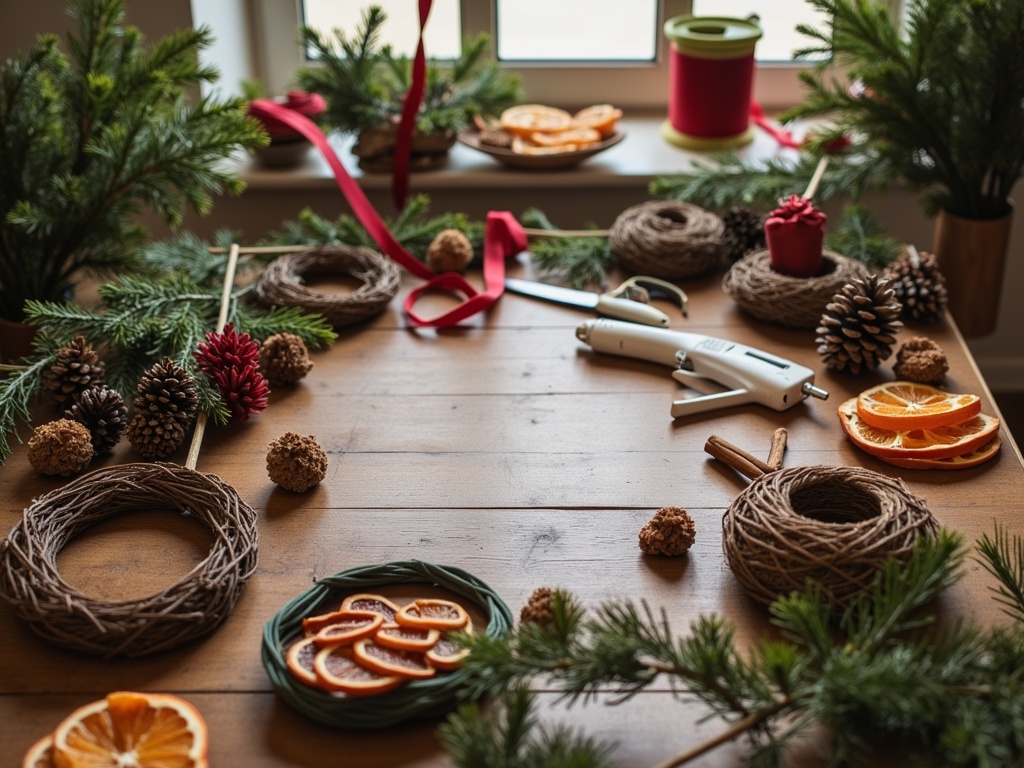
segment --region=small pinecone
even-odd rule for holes
[[[316,442],[313,436],[304,437],[292,432],[288,432],[270,444],[266,458],[266,465],[270,479],[278,485],[293,492],[300,493],[316,485],[324,479],[328,464],[327,455]]]
[[[639,532],[639,543],[641,550],[647,554],[677,556],[686,553],[694,543],[696,531],[694,521],[683,508],[668,506],[658,510],[654,516]]]
[[[435,273],[454,272],[463,272],[473,259],[473,247],[467,236],[459,230],[453,229],[447,229],[440,232],[429,245],[426,256],[426,262],[429,268]]]
[[[105,365],[99,358],[92,346],[87,343],[83,336],[77,336],[71,342],[57,350],[56,359],[46,376],[46,385],[53,395],[58,411],[62,413],[73,405],[78,396],[85,390],[91,387],[101,386],[104,382]]]
[[[723,244],[727,257],[732,261],[737,261],[748,253],[766,247],[765,224],[766,216],[750,209],[734,207],[722,215],[723,229]]]
[[[534,590],[526,605],[521,609],[520,618],[520,623],[534,623],[544,627],[549,626],[554,620],[554,613],[552,605],[552,600],[555,590],[548,587],[541,587]]]
[[[29,441],[27,455],[30,465],[40,474],[71,476],[83,471],[89,464],[94,454],[90,432],[83,424],[67,419],[62,419],[37,426]]]
[[[882,276],[890,280],[896,300],[902,304],[902,318],[906,320],[923,323],[933,323],[939,320],[948,302],[948,294],[944,277],[938,269],[936,257],[931,253],[923,252],[915,256],[911,254],[904,254],[886,269]]]
[[[77,402],[65,411],[65,417],[80,423],[90,431],[93,448],[96,454],[109,453],[120,440],[127,426],[127,410],[124,400],[118,392],[105,386],[91,388],[82,392]]]
[[[305,377],[314,364],[309,358],[307,347],[300,336],[290,333],[279,333],[270,336],[261,343],[259,354],[259,369],[272,386],[281,386],[295,383]]]
[[[902,307],[894,298],[894,292],[886,279],[871,274],[866,279],[856,279],[845,285],[827,306],[817,329],[817,348],[827,368],[838,371],[848,370],[856,375],[863,369],[874,369],[892,354],[893,335],[904,325],[898,319]]]
[[[186,434],[184,424],[176,418],[141,412],[136,412],[128,426],[126,434],[131,445],[140,455],[149,460],[158,460],[166,458],[175,452],[184,442]]]
[[[146,420],[158,423],[172,420],[181,426],[182,431],[190,424],[198,406],[195,380],[191,374],[168,358],[164,358],[161,362],[154,365],[141,376],[133,403],[137,413],[144,416]]]
[[[944,379],[949,367],[945,353],[937,343],[926,337],[914,337],[903,344],[897,353],[894,372],[898,379],[929,384],[940,382]]]

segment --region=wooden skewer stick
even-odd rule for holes
[[[716,435],[711,435],[707,440],[704,450],[709,454],[752,480],[774,471],[773,467],[749,453],[735,446]]]
[[[556,229],[552,230],[539,228],[524,228],[524,233],[529,237],[606,237],[611,234],[611,230],[601,230],[597,229],[587,230],[564,230]]]
[[[805,199],[811,199],[816,192],[828,163],[830,156],[826,154],[821,157],[809,183],[807,188],[802,197]]]
[[[237,248],[239,254],[259,254],[300,252],[309,250],[318,246],[310,245],[288,245],[266,246],[250,246],[240,247],[233,243],[230,249],[221,247],[209,247],[208,252],[212,254],[220,254],[229,253],[231,249]]]
[[[788,433],[786,429],[781,427],[776,429],[773,435],[767,463],[773,470],[782,470],[788,437]]]
[[[216,330],[217,335],[222,333],[226,325],[235,273],[239,255],[242,249],[236,244],[232,244],[229,250],[229,257],[227,262]],[[198,461],[198,457],[204,434],[207,421],[207,415],[204,411],[199,413],[185,464],[186,468],[195,470]]]

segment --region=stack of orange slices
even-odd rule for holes
[[[393,690],[409,680],[432,678],[439,672],[457,669],[469,651],[452,643],[449,632],[472,632],[472,619],[462,606],[452,601],[433,598],[416,599],[401,607],[382,595],[362,593],[346,597],[338,610],[302,619],[304,637],[291,645],[286,654],[286,663],[293,676],[304,684],[330,692],[357,696],[378,694]]]
[[[964,469],[976,466],[994,457],[1000,449],[999,420],[981,412],[981,400],[977,395],[948,393],[931,386],[913,382],[897,381],[878,385],[843,403],[838,410],[841,424],[848,437],[861,449],[891,464],[910,469]]]
[[[611,136],[618,121],[622,116],[622,110],[609,104],[592,105],[573,114],[562,109],[541,104],[523,104],[504,110],[499,119],[500,129],[513,136],[512,151],[526,155],[557,154],[581,150],[592,146]]]

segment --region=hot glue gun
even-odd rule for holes
[[[751,347],[718,338],[607,319],[585,321],[577,328],[576,337],[597,351],[674,366],[673,378],[684,384],[713,381],[729,390],[673,401],[671,415],[675,418],[746,403],[758,403],[778,411],[786,410],[810,396],[825,400],[828,392],[814,385],[814,372],[806,367]]]

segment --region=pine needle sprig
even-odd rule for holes
[[[1005,606],[1005,612],[1018,621],[1024,621],[1024,537],[1016,535],[1011,537],[1006,528],[997,523],[992,537],[985,533],[978,545],[979,561],[986,570],[999,581],[999,585],[996,589],[997,601]]]
[[[56,354],[50,353],[38,357],[35,361],[23,366],[7,365],[0,365],[0,373],[5,374],[4,378],[0,379],[0,464],[12,453],[8,435],[13,434],[21,443],[21,437],[17,430],[19,422],[28,426],[31,422],[30,406],[33,398],[43,385],[45,376],[56,359]]]
[[[848,258],[858,260],[865,265],[870,272],[879,273],[896,259],[903,250],[902,244],[896,239],[886,234],[876,218],[864,205],[848,205],[843,209],[838,228],[826,235],[825,247]]]
[[[551,231],[554,236],[534,238],[530,245],[531,260],[543,275],[564,278],[572,287],[580,289],[595,285],[603,288],[607,286],[609,271],[615,266],[617,259],[606,235],[561,237],[555,235],[561,229],[555,226],[541,210],[530,207],[520,217],[524,227]]]

